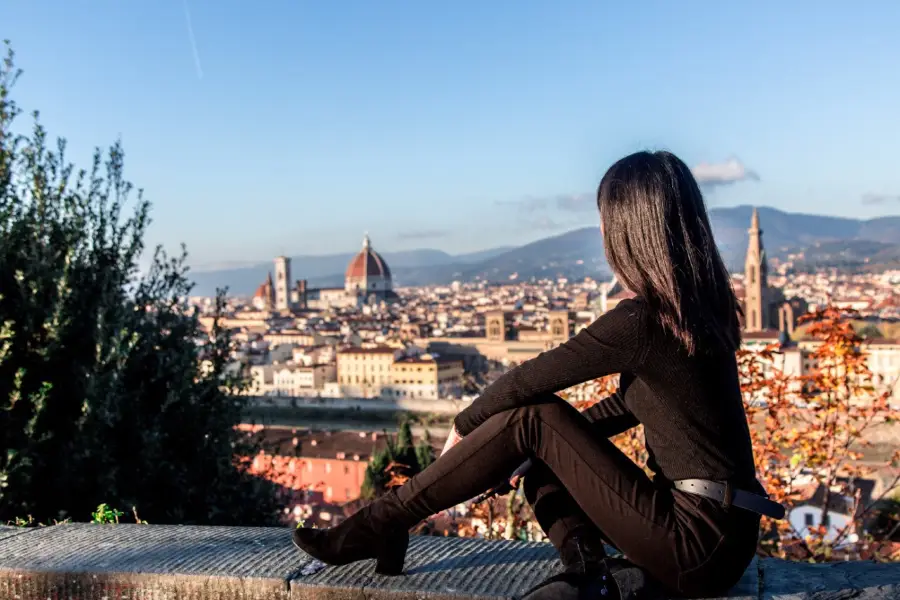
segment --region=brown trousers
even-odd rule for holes
[[[496,414],[397,491],[398,498],[414,516],[423,519],[468,500],[506,479],[526,458],[532,458],[535,466],[525,475],[526,496],[533,506],[539,523],[557,549],[568,531],[580,526],[593,526],[632,562],[638,564],[672,592],[689,596],[721,595],[738,581],[755,554],[759,528],[759,515],[734,507],[727,508],[712,500],[672,489],[668,484],[653,481],[607,439],[596,435],[590,423],[573,406],[553,394],[546,401]]]

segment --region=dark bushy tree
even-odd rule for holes
[[[404,418],[401,423],[395,445],[394,461],[405,468],[404,475],[411,476],[419,471],[411,427],[409,420]]]
[[[423,470],[433,463],[435,459],[434,449],[431,442],[431,437],[426,429],[422,439],[416,447],[415,452],[419,468]]]
[[[418,446],[414,445],[410,421],[405,418],[401,421],[397,437],[386,435],[386,444],[384,448],[374,451],[372,459],[367,467],[361,489],[361,498],[372,499],[381,495],[392,485],[402,482],[420,472],[434,461],[434,454],[430,444],[430,437],[426,431]]]
[[[234,465],[243,443],[234,429],[242,414],[242,399],[227,393],[226,369],[231,341],[218,327],[207,337],[185,302],[190,289],[183,255],[173,259],[157,248],[146,274],[138,270],[150,204],[123,177],[123,150],[117,142],[104,156],[98,149],[90,169],[78,171],[67,161],[62,139],[52,148],[35,112],[31,134],[18,135],[12,127],[20,111],[9,94],[19,74],[7,42],[7,56],[0,70],[0,479],[0,521],[28,515],[45,522],[62,517],[85,521],[101,502],[126,511],[136,506],[141,518],[153,523],[268,523],[276,514],[271,485],[253,478]],[[210,369],[199,369],[203,358]],[[201,347],[197,340],[211,340]]]
[[[388,468],[393,461],[392,456],[393,449],[390,438],[388,438],[388,443],[385,448],[378,450],[373,453],[372,459],[367,466],[360,492],[360,496],[365,499],[373,499],[379,496],[385,492],[387,484],[391,478]]]

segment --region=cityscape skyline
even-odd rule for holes
[[[658,3],[603,7],[576,1],[563,10],[536,2],[483,5],[469,1],[441,8],[349,2],[337,7],[274,2],[264,11],[238,2],[178,1],[141,6],[105,1],[90,10],[51,0],[7,5],[2,11],[24,72],[15,95],[25,110],[39,109],[50,134],[67,136],[73,160],[82,165],[92,147],[123,139],[127,175],[154,202],[148,244],[162,243],[171,250],[186,241],[194,265],[286,254],[330,254],[354,249],[363,230],[377,235],[379,247],[391,251],[428,247],[458,253],[523,243],[597,222],[591,194],[604,170],[617,158],[641,148],[669,148],[690,164],[705,185],[709,207],[759,205],[797,212],[859,217],[898,214],[900,179],[890,160],[900,125],[893,117],[900,86],[889,77],[900,8],[885,0],[859,12],[836,4],[725,6],[704,2],[676,7]]]

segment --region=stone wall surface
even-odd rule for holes
[[[103,600],[278,600],[480,600],[512,598],[556,572],[560,565],[552,548],[548,544],[422,537],[413,537],[403,577],[375,576],[371,560],[343,567],[325,567],[296,550],[290,542],[288,529],[176,526],[67,524],[41,528],[0,527],[0,597],[21,600],[70,599]],[[827,565],[805,565],[766,559],[754,562],[728,597],[734,600],[823,600],[849,598],[867,600],[900,598],[900,565],[878,565],[871,563],[838,563]]]

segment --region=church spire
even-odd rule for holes
[[[745,276],[744,280],[745,296],[745,330],[750,331],[759,331],[768,327],[770,319],[768,300],[767,261],[762,240],[762,231],[760,227],[758,211],[754,206],[751,218],[751,225],[748,231],[748,245],[745,263]]]

